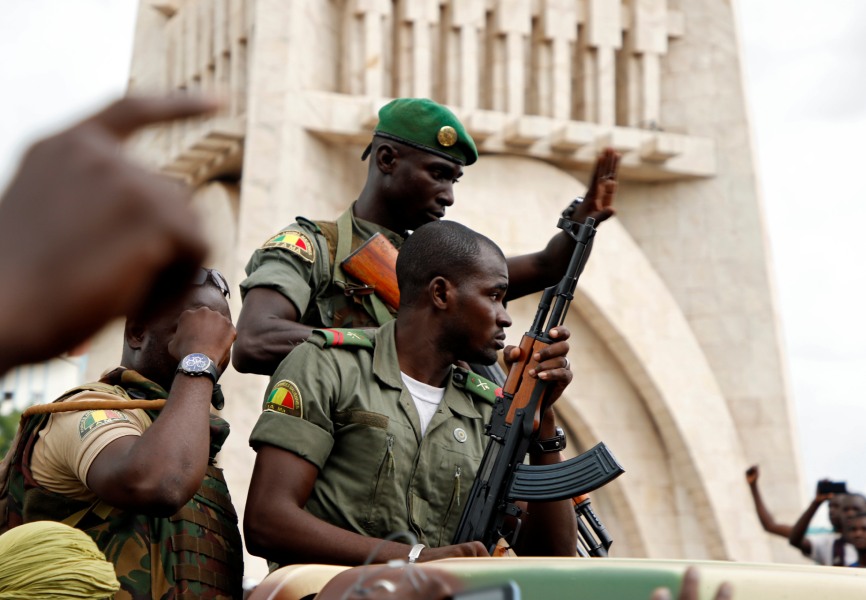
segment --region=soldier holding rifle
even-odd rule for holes
[[[509,289],[509,270],[501,250],[488,239],[454,222],[438,221],[422,226],[405,241],[396,265],[401,307],[396,318],[374,333],[360,330],[323,330],[286,357],[272,377],[262,413],[250,439],[257,456],[244,517],[248,550],[278,564],[313,562],[354,565],[362,563],[387,534],[408,530],[418,537],[418,545],[387,541],[376,553],[377,562],[397,558],[424,561],[447,557],[487,555],[486,547],[476,541],[449,546],[486,445],[484,426],[490,419],[495,390],[489,382],[453,364],[459,360],[491,364],[504,345],[504,329],[512,324],[503,303]],[[575,555],[576,528],[570,500],[529,504],[516,550],[519,555]],[[566,327],[557,327],[550,333],[554,341],[534,357],[539,363],[528,376],[549,382],[551,402],[556,400],[571,380]],[[560,451],[539,444],[529,450],[531,464],[555,464],[562,460]],[[540,426],[539,440],[555,437],[554,412],[547,410]],[[519,359],[520,349],[511,348],[509,358]]]
[[[266,241],[253,255],[247,266],[248,277],[240,284],[244,302],[238,321],[238,338],[234,348],[233,365],[240,371],[270,375],[291,350],[308,338],[314,327],[376,327],[392,319],[396,307],[389,307],[360,282],[342,272],[341,261],[378,231],[398,249],[410,231],[442,218],[455,200],[453,187],[467,167],[479,158],[474,142],[456,116],[445,107],[426,99],[400,98],[382,107],[372,141],[362,156],[370,160],[366,183],[356,201],[333,223],[299,219]],[[554,284],[563,273],[575,244],[566,234],[558,233],[540,252],[508,258],[507,267],[510,283],[507,300],[518,298]],[[619,156],[610,149],[601,154],[584,202],[571,204],[566,210],[570,219],[580,222],[591,216],[599,223],[612,215]]]

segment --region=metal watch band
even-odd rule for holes
[[[408,561],[411,565],[411,563],[415,563],[420,555],[421,551],[426,547],[424,544],[414,544],[408,555]]]
[[[549,453],[558,452],[566,448],[566,441],[564,431],[559,427],[555,427],[556,434],[554,437],[543,440],[537,440],[535,446],[536,451],[542,453]]]

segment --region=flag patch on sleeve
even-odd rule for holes
[[[281,248],[289,251],[296,255],[303,260],[312,263],[315,261],[315,248],[312,241],[305,233],[295,230],[287,230],[279,233],[269,239],[263,244],[262,248]]]
[[[84,413],[79,422],[79,435],[82,440],[94,430],[108,424],[121,421],[129,421],[128,417],[122,412],[118,410],[104,409],[106,410],[91,410]]]
[[[294,382],[287,380],[280,380],[273,388],[269,395],[266,403],[265,410],[278,412],[303,419],[303,405],[300,391]]]

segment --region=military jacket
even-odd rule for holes
[[[305,509],[322,520],[359,534],[382,538],[393,532],[412,531],[427,546],[449,545],[462,513],[464,503],[487,443],[484,428],[491,414],[495,391],[493,384],[465,370],[454,367],[442,401],[422,439],[419,418],[411,396],[402,383],[395,345],[395,321],[389,322],[373,334],[348,330],[318,331],[284,360],[273,375],[264,402],[264,409],[249,439],[254,449],[265,443],[290,451],[315,464],[320,472]]]
[[[11,527],[23,523],[40,520],[61,521],[87,532],[114,567],[122,589],[113,597],[120,599],[157,599],[165,600],[202,598],[211,599],[241,598],[242,594],[243,556],[236,515],[221,470],[211,463],[228,434],[228,423],[211,414],[211,461],[202,484],[191,500],[176,514],[166,518],[135,514],[112,507],[102,502],[90,503],[69,499],[41,487],[30,472],[30,459],[39,433],[47,423],[48,415],[35,415],[22,422],[18,444],[9,451],[15,453],[4,485],[8,488],[7,525]],[[82,391],[92,390],[116,395],[118,400],[166,398],[166,391],[131,370],[116,369],[96,382],[72,390],[60,398],[60,402]],[[152,420],[158,417],[158,411],[147,411]]]
[[[361,287],[361,283],[342,274],[336,279],[334,267],[376,233],[382,233],[398,249],[405,238],[377,224],[353,217],[351,206],[338,220],[345,218],[351,222],[351,243],[346,245],[345,257],[339,251],[338,222],[314,222],[302,217],[269,239],[254,253],[246,266],[247,278],[240,284],[242,297],[254,287],[267,287],[275,290],[292,302],[300,316],[300,323],[318,327],[374,327],[393,317],[388,315],[379,322],[372,304],[371,295],[351,295],[353,291]]]

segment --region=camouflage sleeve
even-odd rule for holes
[[[326,241],[323,236],[296,222],[285,228],[267,240],[260,248],[255,251],[245,267],[247,277],[240,285],[242,299],[250,289],[257,287],[266,287],[277,291],[293,303],[300,315],[305,314],[315,293],[326,283],[329,276],[329,255]]]
[[[322,469],[334,444],[334,428],[330,407],[337,399],[340,378],[337,367],[330,352],[313,343],[307,342],[295,349],[281,364],[272,377],[263,404],[263,411],[250,436],[250,444],[254,449],[263,444],[269,444],[294,453]]]

